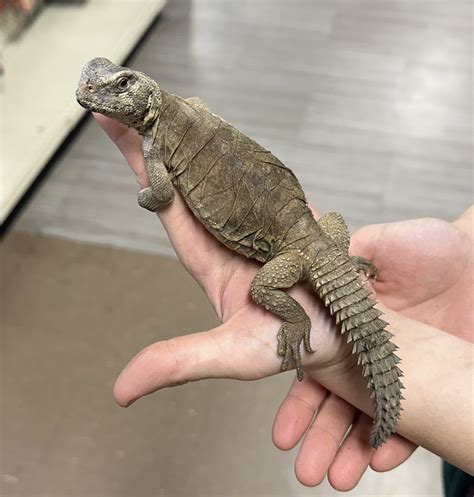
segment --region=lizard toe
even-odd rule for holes
[[[287,347],[285,352],[284,357],[281,364],[281,371],[283,371],[283,372],[288,370],[290,366],[292,358],[292,352],[291,347]]]
[[[314,352],[310,345],[310,331],[311,327],[309,319],[295,323],[284,322],[279,331],[277,336],[278,342],[278,354],[284,358],[282,362],[281,370],[284,371],[288,370],[291,362],[293,359],[297,373],[297,377],[299,381],[302,381],[304,375],[301,356],[301,344],[304,340],[305,348],[308,352]]]
[[[284,327],[282,326],[279,331],[278,335],[277,336],[278,343],[278,347],[277,351],[279,356],[285,357],[287,353],[287,349],[288,347],[286,336],[284,332]]]
[[[305,348],[308,353],[313,353],[316,351],[311,347],[310,340],[310,331],[311,331],[310,329],[306,331],[304,335],[304,340]]]

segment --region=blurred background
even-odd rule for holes
[[[141,210],[136,203],[137,185],[123,158],[96,124],[75,102],[74,93],[82,65],[93,56],[104,56],[149,74],[168,90],[184,97],[199,95],[217,113],[265,146],[296,172],[310,201],[322,212],[340,211],[353,230],[365,224],[429,216],[452,220],[472,203],[472,3],[464,0],[93,0],[82,2],[2,2],[0,13],[4,50],[1,71],[2,218],[4,229],[2,248],[2,467],[0,472],[3,495],[11,497],[135,497],[170,496],[243,497],[332,496],[338,493],[326,482],[313,490],[302,487],[292,474],[296,449],[284,454],[273,447],[270,434],[274,414],[295,373],[250,383],[216,379],[161,391],[124,411],[112,399],[113,382],[127,361],[142,348],[158,340],[213,327],[218,322],[199,288],[180,266],[156,217]],[[407,463],[385,475],[368,471],[351,496],[442,496],[439,459],[420,448]]]

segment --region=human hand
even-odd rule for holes
[[[205,291],[212,305],[223,324],[213,330],[164,341],[147,348],[132,361],[117,381],[115,392],[117,401],[124,406],[142,396],[171,384],[208,377],[228,377],[240,379],[257,379],[279,372],[281,360],[276,353],[276,334],[280,325],[279,319],[253,303],[249,294],[250,284],[259,266],[257,262],[242,257],[226,248],[213,237],[190,212],[182,198],[178,194],[172,204],[158,213],[180,260]],[[289,290],[301,302],[317,327],[312,342],[318,353],[305,356],[305,367],[309,370],[346,368],[350,350],[334,331],[334,326],[331,318],[312,293],[300,287]],[[141,187],[145,187],[148,183],[140,146],[140,138],[132,131],[98,114],[96,118],[123,152],[136,174]],[[149,368],[154,368],[153,374]]]
[[[377,298],[386,305],[418,321],[422,321],[466,340],[473,341],[472,328],[474,317],[470,298],[473,286],[474,262],[471,256],[473,235],[472,231],[474,208],[470,207],[454,224],[436,219],[421,219],[364,227],[353,234],[351,242],[351,252],[372,260],[379,269],[379,278],[373,283]],[[347,403],[330,392],[309,377],[301,384],[293,383],[276,416],[273,434],[275,444],[280,448],[286,450],[295,446],[304,437],[295,467],[298,478],[304,483],[311,485],[317,483],[324,477],[325,469],[329,471],[328,476],[333,486],[341,491],[353,488],[365,469],[364,463],[370,459],[370,466],[377,471],[388,471],[407,459],[416,446],[393,436],[390,441],[372,454],[364,442],[370,427],[370,419],[362,413],[357,417],[351,431],[352,437],[337,450],[334,437],[339,441],[349,419],[353,416]],[[352,447],[356,443],[356,452]],[[354,435],[361,433],[361,438]]]
[[[204,289],[223,324],[216,329],[157,343],[142,351],[125,369],[117,381],[114,391],[118,404],[127,405],[142,396],[164,387],[202,378],[223,377],[250,379],[260,378],[279,371],[280,360],[276,354],[275,336],[280,323],[275,317],[253,304],[249,297],[250,283],[258,267],[255,262],[247,260],[228,250],[216,241],[189,212],[181,198],[177,196],[172,205],[158,213],[182,262]],[[344,367],[347,350],[326,313],[313,296],[299,287],[290,291],[304,306],[317,330],[313,335],[312,345],[318,350],[317,354],[305,356],[304,365],[309,373]],[[373,451],[367,447],[369,418],[361,413],[338,452],[334,440],[327,440],[335,449],[331,468],[332,482],[337,487],[339,478],[343,482],[341,489],[364,472]],[[134,133],[101,116],[96,117],[121,149],[136,173],[142,187],[148,185],[138,137]],[[337,426],[339,442],[357,411],[332,394],[318,412],[320,421],[325,410],[341,420]],[[394,436],[384,447],[385,452],[400,458],[400,453],[409,454],[412,446],[401,437]],[[351,439],[354,446],[360,445],[361,451],[341,450],[350,447]],[[355,462],[349,476],[344,461]],[[325,461],[319,467],[324,475],[329,464]],[[308,373],[301,387],[312,384]]]
[[[389,307],[411,318],[441,329],[466,340],[472,341],[472,326],[474,315],[471,298],[474,281],[473,276],[474,262],[472,255],[474,206],[470,208],[453,223],[430,218],[368,226],[356,232],[353,237],[351,247],[357,253],[372,260],[379,269],[380,274],[374,286],[378,299]]]

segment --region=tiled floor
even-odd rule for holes
[[[118,409],[109,396],[114,378],[128,358],[146,344],[165,337],[212,326],[215,321],[198,289],[173,260],[141,253],[172,254],[169,244],[155,217],[135,206],[136,185],[122,158],[93,121],[88,122],[68,148],[14,225],[5,245],[6,345],[5,379],[8,457],[3,472],[3,484],[9,497],[141,497],[164,496],[234,497],[332,496],[336,492],[326,483],[316,489],[304,489],[293,479],[292,454],[279,453],[271,446],[270,429],[273,413],[290,379],[283,375],[253,384],[227,381],[202,382],[162,392],[125,411]],[[219,114],[264,144],[297,172],[310,200],[322,211],[339,210],[354,228],[369,223],[424,216],[455,217],[472,202],[472,17],[468,1],[338,0],[254,0],[171,0],[157,25],[138,50],[130,65],[153,75],[166,89],[184,96],[199,95]],[[367,474],[351,496],[441,496],[438,459],[421,449],[408,463],[386,475]],[[135,289],[131,296],[124,294],[125,285],[151,273],[149,290]],[[172,285],[179,300],[173,299],[150,282],[162,279]],[[81,241],[134,250],[138,252],[85,245]],[[64,242],[48,235],[71,239]]]

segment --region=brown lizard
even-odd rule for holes
[[[374,413],[374,425],[370,441],[373,447],[379,446],[393,433],[401,410],[401,371],[397,365],[399,359],[394,353],[397,347],[393,342],[374,300],[359,276],[359,270],[374,278],[378,271],[371,262],[361,257],[348,256],[350,236],[342,216],[336,213],[328,213],[316,221],[309,208],[303,191],[293,172],[267,150],[215,114],[197,97],[185,99],[167,92],[145,74],[116,65],[104,58],[96,58],[85,64],[76,94],[78,102],[85,108],[108,116],[128,127],[136,129],[143,138],[143,149],[150,186],[141,190],[138,195],[139,205],[153,212],[168,205],[173,201],[175,188],[180,192],[190,209],[208,231],[229,248],[247,257],[254,258],[263,264],[254,277],[250,290],[254,301],[279,317],[283,321],[277,336],[279,355],[283,357],[281,370],[287,370],[294,360],[298,379],[304,379],[300,350],[302,341],[307,352],[313,353],[310,343],[311,321],[300,304],[284,291],[299,282],[307,282],[328,308],[353,348],[371,391]]]

